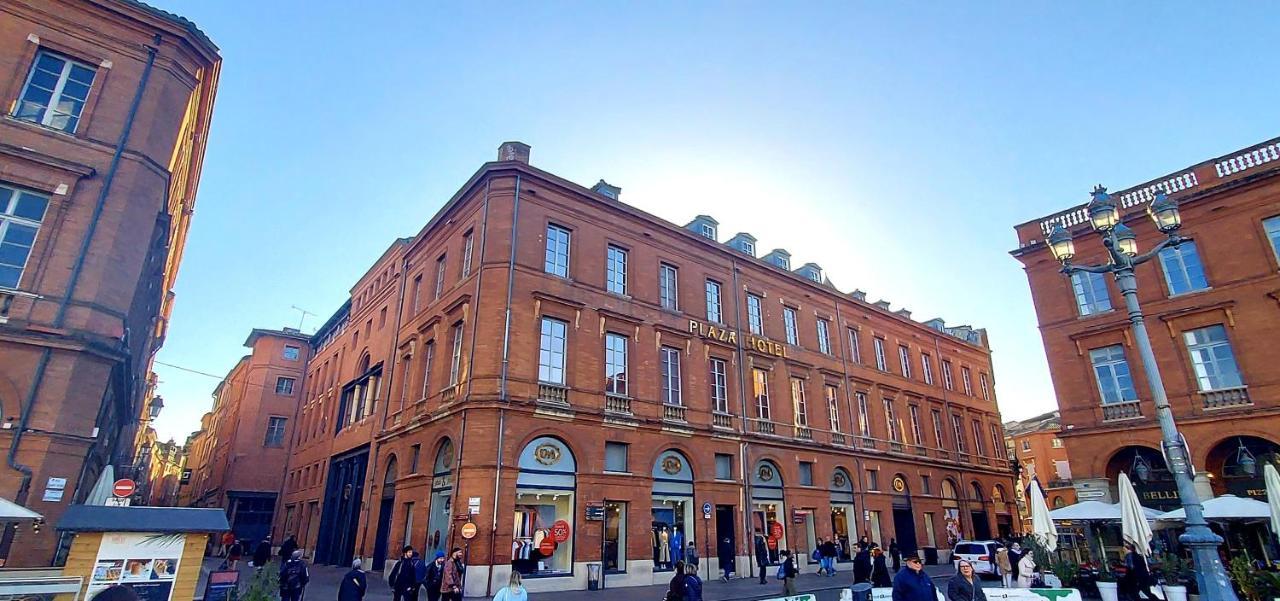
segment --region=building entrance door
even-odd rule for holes
[[[971,518],[973,526],[974,540],[987,540],[991,538],[991,532],[986,511],[971,511]]]
[[[913,556],[917,554],[916,532],[913,512],[911,506],[894,506],[893,511],[895,538],[901,553],[905,557]]]

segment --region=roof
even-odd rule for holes
[[[176,532],[209,533],[228,531],[230,527],[223,509],[217,508],[145,507],[123,507],[96,505],[71,505],[56,525],[57,530],[84,532]]]
[[[277,330],[258,328],[254,328],[244,343],[244,347],[252,347],[258,338],[262,336],[271,336],[287,338],[309,342],[310,336],[292,328],[286,328],[282,330]]]
[[[158,8],[137,0],[116,0],[119,2],[175,24],[185,30],[214,51],[219,51],[218,46],[191,21],[181,16]]]
[[[1056,432],[1061,430],[1060,412],[1056,410],[1023,420],[1006,422],[1004,426],[1007,435],[1013,437],[1035,432],[1046,431],[1052,431]]]

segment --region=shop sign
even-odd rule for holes
[[[1077,498],[1081,500],[1104,498],[1106,493],[1102,490],[1077,490]]]
[[[737,345],[739,335],[737,331],[701,322],[695,319],[689,319],[689,333],[703,338]],[[786,357],[786,346],[766,338],[756,336],[752,334],[747,334],[743,336],[743,345],[759,352],[780,357]]]
[[[770,538],[776,541],[777,540],[782,538],[783,534],[783,528],[781,523],[775,521],[770,523]]]
[[[1229,494],[1244,498],[1248,498],[1266,502],[1266,493],[1265,482],[1259,478],[1237,478],[1226,480],[1227,487]]]
[[[586,507],[585,518],[590,521],[601,521],[605,519],[605,507],[601,505],[590,505]]]
[[[476,536],[478,528],[474,522],[467,522],[461,527],[460,532],[463,539],[470,540]]]
[[[448,475],[437,476],[432,479],[432,489],[438,489],[447,488],[452,486],[452,474],[446,474]]]
[[[169,601],[185,544],[185,534],[133,533],[105,533],[102,539],[86,593],[86,598],[91,598],[100,591],[117,584],[131,587],[141,601]]]
[[[548,557],[554,554],[556,547],[555,541],[550,538],[544,538],[540,543],[538,549],[541,554]]]
[[[1181,506],[1180,499],[1176,483],[1171,481],[1157,481],[1153,482],[1145,482],[1135,488],[1142,505],[1167,511],[1175,509]]]
[[[806,522],[807,512],[799,510],[795,510],[797,511],[793,511],[793,523],[798,524],[803,524]]]
[[[895,476],[892,482],[893,491],[901,493],[905,491],[906,485],[904,479],[900,476]]]
[[[570,527],[567,521],[563,520],[558,520],[551,525],[551,537],[555,543],[563,543],[570,539]]]
[[[468,497],[468,513],[472,515],[477,515],[480,513],[481,497]]]
[[[454,521],[462,522],[466,522],[471,520],[471,516],[468,514],[456,514],[454,517]]]
[[[557,464],[561,460],[562,454],[561,448],[557,445],[550,442],[544,442],[534,449],[534,456],[537,462],[543,465],[550,466]]]

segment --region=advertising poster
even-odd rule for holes
[[[960,517],[959,510],[954,508],[944,508],[944,519],[948,542],[948,546],[954,546],[961,538]]]
[[[86,598],[91,598],[98,592],[113,585],[120,584],[131,587],[142,601],[171,601],[173,587],[185,543],[185,535],[180,533],[163,534],[153,533],[105,533],[96,560],[89,584]]]

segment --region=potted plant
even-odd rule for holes
[[[1178,555],[1171,553],[1166,553],[1161,556],[1159,569],[1163,579],[1163,590],[1166,601],[1187,601],[1187,588],[1184,583],[1184,563]]]
[[[1097,585],[1099,593],[1102,601],[1119,601],[1118,586],[1115,575],[1104,563],[1100,568]]]

